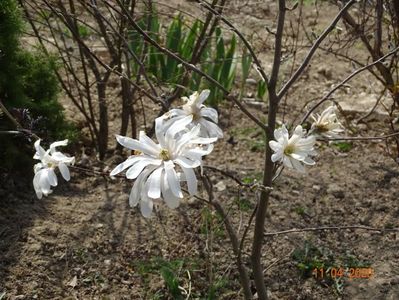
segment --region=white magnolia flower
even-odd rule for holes
[[[314,136],[305,137],[306,132],[299,124],[295,129],[293,135],[289,139],[289,134],[284,124],[281,128],[275,130],[274,133],[275,140],[269,142],[270,148],[275,152],[271,158],[273,162],[279,161],[289,168],[293,168],[301,172],[305,171],[304,167],[302,163],[309,165],[313,165],[316,163],[308,155],[315,155],[314,149],[314,145],[316,140]]]
[[[67,166],[73,164],[75,159],[74,157],[67,157],[62,152],[56,151],[56,147],[62,146],[66,146],[69,140],[58,141],[51,144],[49,149],[46,152],[40,145],[40,140],[37,140],[34,145],[36,152],[33,158],[42,161],[34,165],[34,171],[35,175],[33,181],[35,191],[38,198],[41,199],[43,195],[46,196],[52,192],[51,186],[57,186],[58,182],[57,177],[54,171],[57,166],[62,176],[66,181],[70,181],[70,174],[69,170]]]
[[[321,115],[316,114],[311,116],[314,121],[311,128],[311,132],[317,134],[321,136],[330,137],[336,137],[344,131],[342,125],[339,121],[336,114],[334,106],[330,106],[321,113]]]
[[[203,138],[199,137],[200,131],[200,124],[188,130],[186,126],[192,122],[193,116],[189,115],[175,122],[164,132],[161,119],[156,120],[156,135],[159,145],[150,139],[143,131],[140,132],[138,140],[122,136],[116,136],[117,141],[126,148],[140,152],[140,154],[131,156],[112,170],[110,175],[113,176],[127,169],[126,176],[129,179],[136,179],[131,191],[129,198],[129,202],[130,206],[135,207],[140,201],[140,208],[141,212],[144,217],[149,217],[152,213],[154,201],[159,201],[163,199],[170,208],[176,208],[179,204],[179,200],[183,198],[177,166],[183,171],[184,178],[187,183],[188,192],[192,195],[196,193],[197,189],[197,179],[193,169],[202,165],[202,156],[209,154],[213,148],[212,143],[216,141],[216,138]]]
[[[200,123],[201,127],[201,135],[205,137],[213,137],[222,138],[223,134],[222,130],[217,126],[218,120],[218,114],[216,110],[212,108],[207,107],[202,103],[208,98],[210,91],[208,90],[204,90],[199,94],[198,92],[194,92],[189,98],[183,96],[182,99],[187,102],[182,106],[182,109],[173,109],[161,116],[162,123],[165,131],[169,127],[176,121],[191,115],[193,118],[192,124],[189,124],[189,126],[195,126]]]

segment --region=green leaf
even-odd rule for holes
[[[267,91],[265,82],[263,80],[259,80],[257,86],[257,97],[262,100],[263,100],[263,98],[266,92]]]

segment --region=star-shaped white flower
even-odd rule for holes
[[[311,128],[311,132],[315,134],[329,138],[337,137],[341,133],[344,131],[342,125],[339,121],[336,114],[334,106],[331,106],[326,109],[319,115],[318,114],[310,115],[314,121]]]
[[[282,127],[275,130],[274,133],[275,140],[269,142],[270,148],[275,152],[271,158],[273,162],[282,162],[285,166],[289,168],[293,168],[301,172],[305,171],[304,167],[301,163],[308,165],[314,165],[315,163],[308,155],[315,155],[314,147],[316,139],[312,136],[305,137],[306,132],[299,124],[295,129],[293,135],[289,139],[289,134],[284,124]]]
[[[207,107],[202,103],[208,98],[210,91],[208,90],[204,90],[199,94],[198,92],[194,92],[189,98],[183,96],[182,99],[187,102],[182,106],[182,109],[173,109],[161,116],[162,124],[165,130],[173,124],[174,122],[191,115],[193,119],[192,123],[187,125],[192,127],[201,124],[201,136],[208,137],[213,137],[222,138],[223,134],[222,130],[217,126],[218,120],[218,114],[216,110],[212,108]]]
[[[46,152],[40,145],[41,140],[37,140],[34,145],[36,152],[33,158],[42,161],[34,165],[34,171],[35,175],[33,181],[33,185],[37,196],[40,200],[44,194],[45,197],[52,192],[51,186],[57,186],[58,182],[57,177],[55,173],[55,169],[58,168],[62,176],[66,181],[70,181],[70,173],[67,165],[73,165],[75,158],[73,157],[69,157],[58,151],[56,151],[56,147],[62,146],[66,146],[69,140],[58,141],[51,144],[49,149]]]
[[[136,179],[131,191],[129,198],[129,204],[133,207],[140,203],[140,208],[141,212],[144,217],[150,217],[153,209],[154,201],[160,201],[163,199],[170,208],[176,208],[183,197],[180,183],[179,172],[176,170],[178,166],[183,173],[184,179],[187,183],[188,192],[192,195],[196,193],[197,189],[197,179],[193,169],[202,165],[202,156],[209,154],[213,148],[212,143],[216,141],[216,138],[203,138],[199,137],[200,131],[200,124],[188,130],[186,126],[192,122],[193,116],[191,115],[182,118],[175,122],[164,132],[161,120],[156,120],[156,136],[159,143],[157,144],[141,131],[138,140],[122,136],[116,136],[118,143],[131,150],[139,151],[140,154],[131,156],[112,170],[110,175],[113,176],[127,169],[126,176],[129,179]]]

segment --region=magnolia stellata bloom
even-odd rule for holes
[[[40,145],[40,140],[37,140],[34,145],[36,152],[33,158],[42,161],[34,165],[34,176],[33,183],[36,194],[39,199],[41,199],[43,195],[46,196],[52,192],[51,186],[57,186],[58,182],[57,177],[54,171],[57,167],[58,168],[62,176],[66,181],[70,181],[70,174],[68,166],[74,163],[75,158],[66,156],[62,153],[56,150],[56,147],[62,146],[66,146],[69,140],[58,141],[51,144],[49,149],[46,152]]]
[[[298,125],[295,129],[293,134],[290,138],[288,131],[284,124],[282,127],[275,130],[274,133],[275,140],[269,142],[270,148],[275,152],[271,158],[273,162],[279,161],[289,168],[293,168],[301,172],[304,172],[304,167],[302,163],[309,165],[313,165],[316,163],[308,156],[315,154],[314,150],[315,138],[314,136],[305,137],[305,132],[301,125]]]
[[[339,121],[335,112],[335,106],[331,106],[326,109],[319,115],[318,114],[312,115],[314,122],[311,128],[311,132],[322,136],[329,137],[337,137],[340,133],[344,131]]]
[[[122,136],[116,136],[118,143],[131,150],[138,151],[139,155],[133,155],[113,169],[110,175],[113,176],[127,169],[126,176],[129,179],[136,179],[131,191],[129,198],[129,202],[130,206],[135,207],[140,201],[140,208],[141,212],[144,217],[149,217],[152,213],[154,201],[159,201],[163,199],[170,208],[176,208],[179,204],[179,200],[183,198],[179,177],[183,177],[187,184],[188,192],[192,195],[196,193],[197,189],[197,179],[193,169],[202,165],[202,156],[209,154],[213,148],[212,143],[216,141],[216,138],[199,138],[200,130],[199,124],[188,130],[187,126],[192,122],[193,116],[189,115],[175,122],[164,132],[161,119],[156,119],[156,136],[159,143],[156,143],[141,131],[138,140]],[[177,166],[183,171],[181,175],[177,170]]]
[[[161,116],[162,124],[165,130],[169,127],[176,121],[184,118],[191,115],[193,117],[193,121],[189,126],[193,127],[200,123],[201,127],[201,136],[208,137],[213,137],[222,138],[223,134],[222,130],[217,126],[218,120],[218,114],[216,110],[212,108],[207,107],[203,104],[210,94],[210,90],[204,90],[199,94],[198,92],[194,92],[190,97],[182,97],[182,99],[187,102],[182,106],[182,109],[173,109]]]

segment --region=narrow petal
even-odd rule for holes
[[[140,131],[139,134],[139,141],[142,143],[147,145],[148,146],[152,149],[157,149],[159,151],[161,149],[159,145],[157,144],[150,138],[143,132],[145,131]]]
[[[292,164],[294,169],[295,169],[301,173],[305,173],[305,169],[301,162],[299,162],[299,161],[292,158],[291,160],[290,158],[290,160]]]
[[[140,210],[142,214],[145,218],[149,218],[151,216],[153,208],[153,201],[147,196],[149,187],[149,184],[148,179],[142,187],[140,197],[141,195],[140,204]]]
[[[198,167],[201,163],[202,162],[197,160],[193,161],[188,159],[182,156],[180,156],[175,159],[172,161],[178,164],[182,167],[187,168],[194,168]]]
[[[273,140],[269,142],[269,145],[272,150],[276,152],[277,151],[281,151],[282,147],[283,146],[279,143]]]
[[[168,139],[173,139],[177,133],[182,131],[186,129],[186,126],[192,122],[193,116],[191,115],[189,115],[177,121],[166,131],[165,138]]]
[[[63,178],[67,181],[71,180],[70,179],[70,173],[68,168],[67,165],[61,162],[62,163],[59,163],[58,167]]]
[[[149,172],[145,171],[141,174],[140,174],[134,183],[133,188],[132,186],[131,192],[129,196],[129,204],[131,207],[135,207],[139,202],[141,196],[141,191],[144,187],[145,180],[147,177],[148,173]]]
[[[162,183],[162,195],[164,200],[166,204],[169,208],[174,209],[178,207],[180,203],[180,198],[176,197],[170,189],[166,174],[166,173],[163,174]]]
[[[130,156],[128,159],[118,165],[111,171],[110,176],[114,176],[118,174],[131,166],[143,157],[137,156]]]
[[[217,138],[216,137],[208,138],[204,138],[198,137],[200,138],[196,138],[190,141],[190,144],[209,144],[213,143],[217,141]]]
[[[47,168],[47,175],[48,181],[51,186],[57,186],[58,183],[57,176],[56,176],[54,171],[53,168],[49,168],[48,170]]]
[[[62,141],[57,141],[51,144],[49,150],[50,148],[50,153],[51,153],[55,152],[56,148],[57,147],[62,146],[66,146],[68,143],[68,139],[66,139]]]
[[[48,169],[44,169],[38,174],[40,174],[39,181],[38,179],[38,184],[41,190],[44,195],[49,195],[47,194],[51,193],[51,187],[48,178]]]
[[[209,137],[212,137],[223,138],[223,132],[221,128],[220,128],[214,123],[205,119],[203,119],[199,122],[203,125],[203,127],[207,132]]]
[[[271,157],[272,162],[276,162],[282,160],[283,158],[283,156],[281,152],[276,152],[278,153],[274,153]]]
[[[216,110],[212,108],[211,108],[206,107],[202,108],[200,112],[202,117],[208,118],[209,119],[215,123],[217,124],[218,122],[218,114]]]
[[[44,156],[46,152],[40,145],[41,140],[40,139],[38,140],[34,143],[34,146],[36,150],[35,156],[34,154],[33,158],[36,159],[42,159]]]
[[[194,170],[191,168],[189,168],[181,167],[184,173],[187,184],[188,190],[191,196],[197,193],[197,185],[198,185],[196,176]]]
[[[274,136],[277,141],[281,143],[284,141],[288,141],[289,137],[289,134],[287,129],[285,125],[284,124],[279,128],[274,130]]]
[[[148,197],[153,199],[157,199],[161,197],[161,180],[163,171],[163,167],[158,167],[148,178]]]
[[[198,136],[200,132],[201,126],[198,124],[189,131],[190,132],[185,133],[179,137],[176,143],[176,147],[175,150],[176,152],[180,151],[181,147],[183,146],[191,140],[197,137],[199,137]]]
[[[205,100],[209,97],[210,91],[209,89],[204,89],[206,90],[203,90],[197,98],[196,103],[198,107],[203,104]]]
[[[126,177],[129,179],[133,179],[137,178],[143,170],[143,169],[149,165],[160,165],[162,161],[159,159],[155,159],[143,158],[137,162],[131,167],[130,167],[126,173]]]
[[[174,165],[172,161],[165,161],[164,163],[166,175],[167,181],[168,179],[168,184],[172,192],[175,196],[179,198],[183,198],[183,196],[176,172],[174,168]]]
[[[131,138],[118,135],[116,135],[116,140],[117,138],[118,143],[127,148],[133,150],[137,150],[151,156],[157,156],[158,152],[159,152],[157,148],[154,148],[147,144]]]
[[[40,186],[39,181],[41,175],[40,172],[39,172],[34,175],[33,184],[36,195],[38,199],[42,199],[43,194],[42,193]]]

